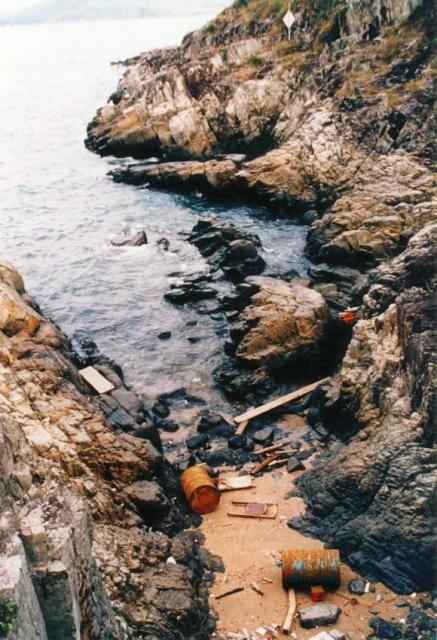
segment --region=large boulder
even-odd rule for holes
[[[18,293],[8,285],[0,283],[0,330],[4,332],[8,335],[14,335],[21,332],[25,332],[32,335],[38,328],[43,321],[41,316],[24,302]]]
[[[239,361],[253,367],[262,367],[272,371],[287,369],[299,364],[305,363],[305,371],[300,367],[300,374],[319,368],[323,356],[323,350],[331,320],[329,308],[320,293],[300,285],[293,285],[277,279],[265,277],[252,277],[247,279],[248,283],[253,285],[259,289],[252,297],[249,304],[240,316],[239,321],[234,327],[231,334],[237,344],[235,353]]]

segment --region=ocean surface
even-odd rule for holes
[[[25,278],[27,290],[70,337],[91,337],[103,352],[120,363],[129,382],[149,399],[182,386],[214,403],[221,400],[213,386],[211,373],[222,357],[226,324],[188,308],[178,308],[164,301],[163,295],[175,279],[169,274],[205,271],[206,265],[194,247],[187,243],[182,233],[190,231],[200,216],[217,215],[260,235],[266,261],[271,269],[295,269],[304,274],[307,265],[302,253],[306,230],[283,220],[275,220],[261,207],[212,204],[201,197],[186,197],[113,183],[106,173],[119,162],[112,158],[99,158],[86,150],[83,143],[87,124],[114,89],[124,69],[111,66],[111,61],[123,59],[145,50],[178,43],[183,35],[204,23],[208,17],[191,17],[1,27],[0,32],[0,62],[3,87],[0,103],[0,258],[13,262]],[[114,248],[109,240],[145,228],[150,244],[137,248]],[[170,252],[162,251],[155,242],[164,236],[170,240]],[[163,342],[156,337],[162,331],[172,331],[172,339]],[[201,338],[193,345],[188,337]]]

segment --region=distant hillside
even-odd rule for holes
[[[44,22],[131,18],[155,16],[195,15],[193,14],[221,11],[229,2],[225,0],[79,0],[44,0],[27,9],[18,12],[0,16],[0,24],[26,24]]]

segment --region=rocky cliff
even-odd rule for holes
[[[435,44],[435,5],[429,0],[332,0],[291,3],[296,16],[289,41],[281,21],[289,2],[263,0],[239,0],[198,32],[187,35],[180,47],[146,53],[126,62],[127,69],[114,94],[89,125],[86,146],[103,155],[130,156],[141,161],[112,171],[114,180],[204,194],[216,198],[257,200],[309,227],[306,252],[313,261],[305,299],[318,299],[315,311],[322,334],[328,328],[328,313],[323,295],[333,314],[351,304],[361,305],[360,318],[347,338],[351,340],[339,370],[312,410],[312,421],[337,437],[316,468],[303,476],[299,487],[308,504],[308,515],[298,525],[340,547],[348,562],[373,579],[381,579],[401,593],[432,586],[430,559],[433,554],[433,495],[436,477],[432,454],[435,419],[433,407],[433,300],[436,214],[434,88],[436,73]],[[247,364],[286,363],[296,336],[287,320],[292,304],[300,299],[290,282],[254,286],[255,277],[239,286],[235,310],[239,322],[231,328],[232,354]]]
[[[126,387],[115,369],[104,359],[99,366],[117,387],[111,393],[96,397],[77,374],[81,365],[64,335],[40,314],[34,302],[25,293],[23,280],[10,264],[0,263],[0,636],[18,640],[134,638],[178,639],[207,637],[214,624],[207,604],[207,585],[211,577],[212,560],[201,546],[201,535],[182,532],[182,526],[189,523],[179,505],[172,472],[161,456],[158,441],[144,418],[144,402]],[[116,426],[123,416],[123,429]]]

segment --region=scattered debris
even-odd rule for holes
[[[278,507],[277,503],[265,503],[241,501],[232,501],[232,503],[238,510],[229,510],[227,515],[235,517],[258,518],[273,519],[277,517]]]
[[[311,640],[347,640],[347,638],[346,634],[336,630],[331,630],[333,631],[323,631],[315,636],[309,639]]]
[[[258,474],[265,469],[273,462],[278,459],[283,455],[281,451],[272,455],[262,462],[258,464],[252,469],[251,473],[252,477]]]
[[[218,489],[223,492],[225,491],[247,489],[253,487],[253,478],[248,475],[244,476],[239,476],[228,478],[220,478],[218,482]]]
[[[312,602],[316,603],[324,600],[326,596],[326,592],[322,585],[318,585],[316,586],[312,586],[310,590],[310,594]]]
[[[288,590],[288,608],[287,612],[286,617],[282,626],[282,633],[288,635],[292,629],[293,621],[296,610],[297,604],[295,590],[292,588]]]
[[[301,609],[299,613],[300,617],[300,623],[303,628],[311,629],[320,626],[334,624],[337,620],[342,610],[337,605],[323,604],[318,604],[316,605]]]
[[[253,581],[253,582],[250,583],[251,588],[257,593],[262,596],[264,595],[264,591],[261,588],[257,583]]]
[[[253,455],[259,456],[264,454],[273,452],[283,448],[289,445],[291,441],[287,440],[288,441],[282,441],[273,445],[257,450],[253,452]]]
[[[251,409],[240,415],[235,418],[234,421],[241,426],[241,424],[249,421],[252,419],[290,402],[299,399],[317,389],[321,385],[328,382],[329,378],[325,378],[323,379],[301,388],[293,392],[253,409]]]
[[[306,549],[282,550],[282,579],[284,588],[308,589],[313,586],[323,586],[324,588],[333,590],[338,589],[340,582],[340,555],[338,550],[332,549],[306,550]]]
[[[183,491],[193,511],[200,514],[205,514],[213,512],[217,508],[220,501],[220,493],[214,481],[208,473],[204,465],[198,465],[190,467],[181,474],[181,483]]]
[[[344,311],[338,314],[345,324],[349,324],[357,319],[357,312],[359,311],[359,307],[354,307],[352,308],[348,308]]]
[[[166,564],[170,565],[171,564],[176,565],[177,563],[174,557],[172,556],[171,556],[166,560]]]
[[[237,587],[223,593],[214,597],[216,598],[214,599],[219,600],[229,596],[243,591],[244,589],[244,587],[240,586],[242,587]]]
[[[85,367],[87,368],[79,370],[79,374],[96,392],[100,394],[104,394],[109,392],[116,388],[114,384],[113,384],[102,375],[92,366]]]

